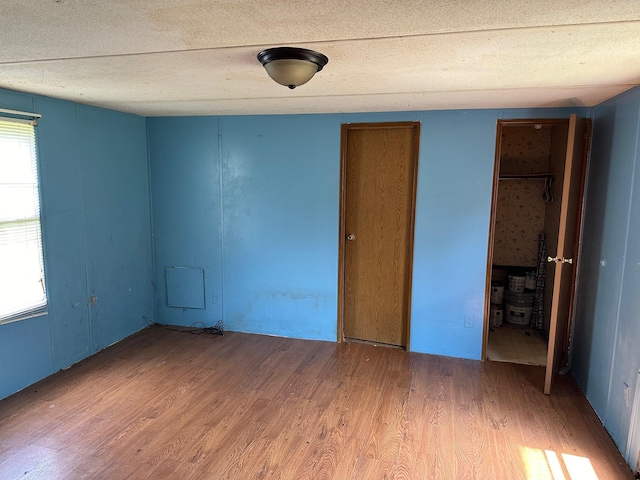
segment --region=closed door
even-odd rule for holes
[[[406,347],[408,340],[408,327],[409,323],[416,170],[418,154],[419,123],[394,123],[390,124],[359,124],[343,125],[342,140],[342,167],[341,278],[340,306],[343,337]]]
[[[566,158],[561,203],[557,253],[549,252],[550,269],[547,276],[553,278],[553,293],[551,301],[551,311],[547,361],[544,392],[550,394],[553,378],[560,369],[563,357],[564,343],[570,324],[575,286],[575,270],[577,266],[577,242],[579,237],[580,217],[582,197],[583,172],[588,144],[588,121],[574,115],[570,115]]]

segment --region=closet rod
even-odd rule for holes
[[[554,174],[552,173],[538,173],[536,174],[503,174],[499,175],[499,180],[520,179],[536,179],[553,178]]]

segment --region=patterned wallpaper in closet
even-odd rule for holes
[[[499,181],[494,243],[494,264],[509,266],[535,266],[537,262],[538,236],[545,226],[545,203],[542,198],[544,179],[527,179],[519,180],[511,179]],[[530,125],[519,127],[504,127],[502,136],[500,170],[500,174],[519,174],[544,173],[549,171],[549,159],[552,129],[547,127],[537,130]]]
[[[537,130],[531,126],[524,126],[520,127],[507,127],[503,128],[501,151],[500,174],[522,174],[547,172],[549,167],[549,157],[551,138],[551,128],[545,127]]]
[[[528,179],[524,180],[501,180],[498,189],[498,200],[495,220],[494,257],[493,261],[495,265],[516,266],[533,266],[537,265],[538,234],[544,229],[545,211],[545,203],[542,199],[544,180],[538,179]]]

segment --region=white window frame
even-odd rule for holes
[[[4,134],[11,137],[11,123],[33,126],[33,130],[20,132],[20,127],[16,128],[16,138],[27,142],[30,159],[30,168],[25,168],[31,172],[27,182],[23,182],[25,174],[19,175],[19,181],[12,177],[11,169],[2,171],[10,173],[5,176],[6,180],[0,177],[0,189],[4,189],[4,198],[0,197],[1,201],[6,202],[8,198],[19,198],[20,194],[10,193],[12,188],[17,193],[21,186],[30,193],[32,206],[35,210],[35,216],[21,218],[11,216],[10,208],[5,209],[3,217],[0,204],[0,222],[23,222],[24,242],[14,242],[16,246],[24,245],[38,248],[39,252],[34,252],[35,256],[39,254],[39,280],[42,290],[42,297],[35,293],[22,304],[6,302],[2,304],[3,292],[0,292],[0,325],[48,314],[48,301],[44,269],[44,247],[42,237],[42,223],[39,166],[37,147],[36,130],[37,120],[42,115],[0,108],[0,120]],[[19,278],[20,269],[7,267],[6,257],[3,268],[7,268],[10,274]],[[0,230],[0,240],[10,244],[11,240],[9,235],[3,239]],[[0,161],[7,161],[6,157]],[[34,254],[32,258],[35,266]]]

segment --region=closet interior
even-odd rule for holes
[[[492,233],[489,255],[491,263],[491,285],[489,296],[488,334],[485,353],[488,360],[537,365],[546,365],[555,264],[547,261],[549,253],[557,250],[564,171],[567,152],[568,120],[499,121],[496,154],[496,179],[494,186],[492,217]]]

